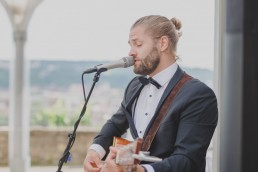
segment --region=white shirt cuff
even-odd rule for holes
[[[101,160],[105,155],[106,153],[105,149],[101,146],[102,145],[97,144],[93,144],[88,148],[94,150],[99,154]]]
[[[152,166],[147,164],[141,166],[144,166],[146,168],[147,172],[155,172]]]

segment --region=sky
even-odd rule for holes
[[[213,69],[214,65],[214,7],[215,2],[210,0],[197,0],[193,1],[185,0],[100,0],[93,1],[83,0],[43,0],[35,10],[27,28],[27,39],[25,49],[25,55],[26,59],[41,60],[101,60],[110,61],[117,60],[125,56],[127,56],[130,48],[128,44],[128,38],[131,25],[139,18],[146,15],[156,14],[165,16],[169,19],[175,17],[181,20],[182,24],[182,35],[179,40],[177,52],[180,58],[178,62],[180,65],[188,67],[195,67]],[[11,24],[5,10],[0,3],[0,59],[10,59],[14,57],[14,44]]]

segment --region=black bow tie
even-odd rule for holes
[[[143,77],[139,77],[139,81],[144,85],[146,85],[150,83],[152,84],[158,89],[162,86],[156,81],[150,77],[149,78]]]

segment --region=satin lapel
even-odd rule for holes
[[[150,123],[149,123],[144,135],[144,138],[145,136],[148,132],[154,121],[162,105],[169,94],[176,84],[180,79],[182,76],[184,72],[178,65],[178,68],[176,72],[169,82],[167,87],[164,92],[158,105],[153,118],[152,118]]]
[[[126,111],[126,116],[128,120],[130,127],[131,133],[133,137],[133,138],[137,138],[138,136],[137,130],[136,130],[133,119],[132,114],[133,116],[132,107],[134,102],[139,95],[143,87],[143,85],[139,83],[140,84],[138,84],[130,90],[127,91],[131,91],[130,92],[129,96],[131,94],[133,95],[130,97],[128,102],[125,107]]]

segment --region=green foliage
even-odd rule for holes
[[[86,126],[90,125],[91,119],[90,111],[90,107],[88,104],[87,109],[87,110],[80,122],[80,125],[85,126]],[[77,108],[77,109],[73,114],[71,120],[71,125],[74,125],[75,123],[78,119],[81,112],[81,108]]]
[[[74,124],[77,120],[80,114],[80,110],[76,110],[70,115],[69,116],[69,112],[65,105],[63,100],[62,99],[58,99],[52,106],[48,108],[42,109],[32,116],[31,123],[32,125],[43,126],[48,126],[52,127],[61,126],[73,126]],[[80,125],[89,125],[90,121],[89,110],[88,110],[80,122]]]

